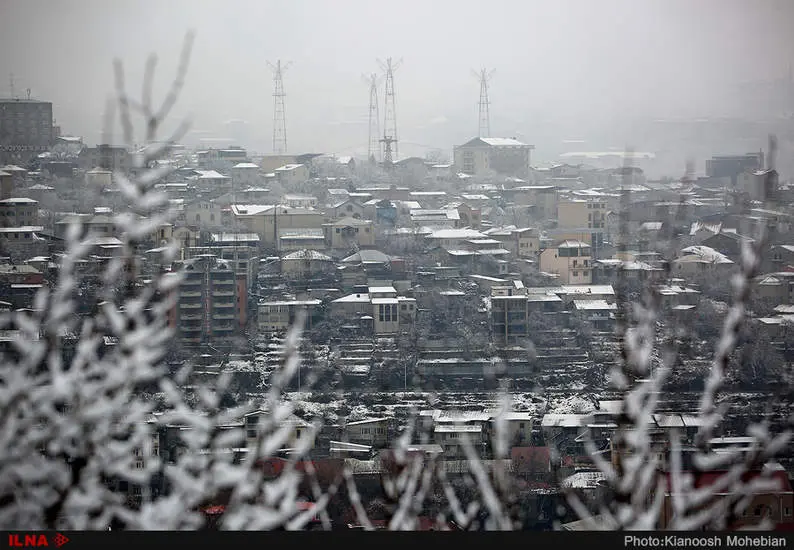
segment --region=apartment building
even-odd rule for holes
[[[603,245],[606,223],[607,205],[604,200],[596,199],[575,199],[559,202],[557,206],[557,231],[555,236],[559,239],[574,238],[584,241],[596,250]]]
[[[211,254],[202,254],[182,262],[183,278],[179,286],[179,293],[176,312],[177,331],[182,342],[194,344],[212,342],[215,346],[230,342],[229,337],[238,333],[242,323],[237,287],[236,273],[231,261],[221,259]]]
[[[38,226],[39,222],[39,210],[37,201],[29,198],[9,198],[0,201],[0,227]]]
[[[530,174],[531,152],[535,146],[523,143],[514,138],[492,138],[478,137],[454,148],[454,163],[457,171],[473,176],[481,176],[493,173],[524,178]]]
[[[588,285],[592,283],[592,272],[593,262],[590,244],[577,240],[564,240],[553,245],[542,251],[539,258],[539,265],[540,271],[556,275],[561,284]]]
[[[121,146],[114,146],[107,144],[101,144],[94,147],[86,147],[81,150],[78,156],[78,164],[80,169],[86,171],[96,168],[113,171],[128,172],[132,166],[132,157],[127,149]]]
[[[223,244],[201,247],[191,247],[184,249],[183,253],[186,259],[193,258],[204,255],[211,255],[229,263],[235,274],[237,298],[239,313],[239,321],[240,327],[245,327],[249,314],[248,304],[250,294],[256,283],[259,261],[259,255],[256,247],[238,243],[233,245]]]
[[[232,214],[242,227],[246,227],[260,236],[260,243],[263,248],[274,250],[278,248],[280,236],[284,234],[284,230],[319,230],[320,241],[324,241],[324,235],[321,228],[325,222],[325,218],[322,212],[318,210],[305,208],[294,208],[284,205],[246,205],[236,204],[231,206]]]
[[[318,299],[310,299],[308,300],[290,300],[260,301],[257,310],[257,326],[260,333],[282,333],[287,331],[294,323],[297,317],[302,311],[305,316],[304,323],[304,330],[311,330],[315,310],[323,303]]]
[[[52,103],[31,99],[9,98],[0,100],[0,165],[11,163],[25,164],[37,155],[48,150],[56,136],[53,124]]]

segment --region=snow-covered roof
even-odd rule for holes
[[[247,162],[242,162],[233,166],[233,168],[238,169],[258,169],[261,168],[257,165],[253,163]]]
[[[299,250],[286,255],[282,257],[282,260],[303,260],[326,261],[332,261],[332,258],[326,255],[321,253],[314,250]]]
[[[612,311],[617,310],[617,305],[608,303],[606,300],[574,300],[573,303],[576,310],[587,311]]]
[[[485,238],[487,237],[480,232],[472,229],[467,229],[439,229],[434,231],[426,237],[430,239],[460,239],[464,240],[469,239],[474,239]]]
[[[695,256],[698,260],[715,264],[733,264],[733,261],[723,254],[709,247],[701,245],[685,247],[681,251],[683,257],[677,259],[676,261],[684,260],[688,256]]]
[[[489,137],[485,138],[481,137],[479,139],[485,143],[492,146],[525,146],[526,144],[517,140],[513,138],[495,138]]]
[[[0,204],[5,204],[9,205],[18,204],[38,204],[38,201],[34,200],[34,199],[22,197],[16,198],[11,198],[0,200]]]

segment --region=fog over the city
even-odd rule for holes
[[[176,116],[190,115],[194,128],[187,141],[222,137],[261,153],[272,151],[272,74],[267,61],[291,62],[284,75],[289,150],[366,154],[369,89],[361,75],[381,71],[376,59],[403,59],[394,76],[400,155],[423,154],[434,148],[446,151],[476,134],[479,87],[471,69],[495,69],[490,88],[492,135],[514,136],[536,146],[536,160],[554,160],[567,140],[584,140],[579,146],[590,151],[630,144],[640,149],[654,147],[641,124],[657,118],[748,117],[750,112],[773,117],[774,105],[749,108],[741,84],[787,78],[794,53],[789,25],[794,19],[794,3],[786,0],[749,2],[732,0],[674,1],[496,1],[485,3],[473,0],[376,2],[368,0],[314,1],[98,1],[2,0],[0,23],[0,95],[7,96],[12,73],[16,93],[52,101],[55,117],[66,133],[82,135],[88,144],[101,141],[101,108],[112,91],[112,61],[116,56],[127,63],[129,83],[138,89],[146,55],[157,51],[163,75],[175,67],[186,30],[197,32],[190,71]]]

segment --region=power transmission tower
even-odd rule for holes
[[[496,70],[489,71],[483,67],[479,72],[473,71],[474,76],[480,81],[480,95],[478,107],[479,126],[478,129],[478,137],[491,137],[490,118],[489,111],[488,82]]]
[[[284,91],[283,80],[283,74],[291,63],[286,63],[282,65],[281,60],[278,60],[275,65],[269,62],[268,63],[274,74],[274,108],[273,131],[273,152],[277,154],[282,154],[287,152],[286,118],[285,114],[285,103],[284,99],[286,95]]]
[[[368,128],[369,132],[368,139],[368,160],[372,163],[378,162],[382,160],[380,148],[379,110],[377,92],[378,78],[377,74],[373,73],[368,76],[364,75],[363,77],[370,85],[369,114]]]
[[[380,141],[383,145],[383,164],[386,169],[392,169],[394,161],[398,159],[398,140],[396,118],[394,86],[394,73],[400,65],[402,61],[392,62],[392,58],[387,58],[386,62],[377,61],[385,73],[384,108],[384,134]]]

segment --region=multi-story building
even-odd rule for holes
[[[29,198],[9,198],[4,200],[0,200],[0,227],[38,226],[39,222],[39,215],[38,202]]]
[[[561,284],[588,285],[592,283],[592,262],[591,247],[587,243],[576,240],[564,240],[553,245],[542,251],[540,255],[540,271],[557,275]]]
[[[528,177],[530,170],[531,152],[535,146],[523,143],[514,138],[488,138],[478,137],[454,148],[454,163],[457,171],[474,176],[482,176],[492,173],[523,178]]]
[[[211,342],[216,346],[231,342],[230,337],[239,332],[241,325],[240,305],[237,290],[236,274],[231,262],[210,254],[202,254],[183,262],[182,266],[183,278],[179,286],[179,294],[176,309],[176,327],[180,340],[184,343],[198,344]]]
[[[261,247],[273,250],[278,248],[279,240],[284,230],[319,230],[319,237],[320,241],[324,240],[322,229],[325,218],[322,212],[314,209],[300,208],[294,208],[284,205],[231,205],[232,214],[240,224],[241,228],[246,227],[251,231],[259,234]]]
[[[306,182],[309,178],[309,167],[303,164],[288,164],[275,169],[276,177],[279,183],[289,188],[298,184]]]
[[[575,199],[573,200],[559,202],[557,206],[557,230],[563,233],[581,234],[584,238],[578,237],[597,249],[603,244],[603,235],[606,224],[607,205],[603,200],[593,199]],[[563,235],[558,235],[560,239],[567,238]]]
[[[52,103],[39,100],[12,98],[10,99],[0,99],[0,165],[13,163],[26,164],[39,154],[48,150],[53,143],[55,136],[53,124]]]
[[[132,166],[132,157],[126,147],[120,146],[114,146],[107,144],[101,144],[94,147],[87,147],[82,149],[78,156],[78,164],[80,169],[87,171],[96,168],[107,170],[122,172],[128,172]]]
[[[224,261],[228,261],[235,274],[236,284],[236,295],[239,311],[239,327],[244,327],[248,319],[249,313],[249,297],[256,283],[257,269],[259,262],[257,247],[248,246],[239,244],[235,245],[225,245],[221,244],[216,246],[192,247],[184,249],[184,257],[188,259],[204,255],[212,255]]]
[[[351,218],[344,218],[324,225],[326,239],[326,243],[330,249],[338,250],[342,249],[347,250],[358,247],[373,247],[375,243],[374,223],[370,220],[366,220]]]
[[[764,153],[760,151],[755,153],[749,153],[742,155],[727,155],[715,156],[710,159],[706,160],[706,173],[708,178],[720,178],[724,179],[733,186],[736,185],[738,176],[742,173],[747,171],[752,172],[762,169],[764,164]]]
[[[272,332],[285,332],[294,325],[299,312],[304,312],[304,330],[310,330],[311,328],[315,309],[321,305],[322,301],[318,299],[310,299],[306,300],[286,300],[264,301],[259,302],[257,310],[257,326],[259,331],[263,333]]]

